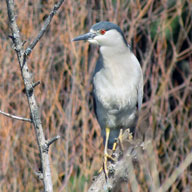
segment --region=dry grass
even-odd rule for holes
[[[132,48],[142,64],[145,82],[145,89],[144,102],[142,110],[141,123],[146,120],[153,137],[153,160],[157,167],[160,183],[166,181],[174,170],[185,158],[192,148],[192,34],[192,5],[190,0],[177,1],[169,0],[165,1],[161,0],[127,1],[120,0],[88,1],[76,0],[78,1],[66,1],[52,22],[50,28],[30,55],[28,63],[35,82],[40,80],[41,84],[35,91],[36,97],[39,104],[45,134],[48,139],[58,134],[62,137],[51,147],[50,154],[53,183],[55,191],[87,191],[93,174],[101,167],[103,150],[102,139],[100,135],[100,129],[94,116],[90,96],[91,88],[91,76],[98,53],[98,49],[83,42],[75,44],[71,42],[72,38],[89,30],[90,26],[99,20],[108,20],[119,24]],[[0,115],[0,191],[38,191],[42,190],[43,185],[38,181],[33,173],[40,169],[38,149],[32,124],[10,119]],[[5,0],[0,6],[0,110],[29,118],[29,110],[26,96],[22,91],[23,87],[16,55],[11,46],[11,41],[8,37],[9,31]],[[43,21],[53,6],[54,1],[22,1],[15,1],[17,12],[17,20],[23,39],[27,40],[26,47],[38,32]],[[192,171],[190,165],[181,175],[171,187],[169,191],[186,191],[192,189]],[[137,177],[142,191],[147,191],[147,187],[143,165]]]

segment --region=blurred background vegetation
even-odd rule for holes
[[[39,105],[45,134],[48,139],[56,135],[61,135],[61,139],[52,146],[49,151],[54,190],[72,192],[87,191],[93,177],[102,164],[103,146],[99,126],[94,116],[91,97],[91,77],[98,54],[98,48],[83,42],[75,43],[71,42],[72,38],[88,31],[91,26],[98,21],[105,20],[117,23],[124,32],[127,40],[131,46],[133,51],[137,56],[142,66],[145,86],[144,91],[144,101],[139,122],[142,129],[142,121],[148,121],[147,127],[152,135],[153,151],[155,155],[155,162],[157,166],[160,183],[164,182],[192,149],[192,10],[192,0],[86,0],[66,1],[54,18],[48,30],[30,56],[28,62],[29,67],[35,82],[40,81],[41,85],[34,90]],[[0,114],[0,191],[42,191],[43,185],[36,177],[34,173],[40,169],[39,153],[34,130],[30,123],[13,120]],[[8,24],[6,2],[1,0],[0,13],[0,110],[24,117],[29,117],[29,110],[26,97],[22,90],[24,88],[16,55],[12,47],[12,42],[7,36],[11,34]],[[26,46],[33,40],[56,1],[52,0],[20,0],[15,2],[17,17],[17,23]],[[192,191],[192,166],[189,166],[181,175],[168,191]],[[142,168],[136,174],[142,191],[149,191]]]

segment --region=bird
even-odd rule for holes
[[[134,134],[136,122],[138,115],[137,115],[141,108],[143,97],[143,75],[141,66],[138,60],[132,51],[130,46],[127,42],[123,32],[122,31],[119,26],[111,22],[105,21],[100,21],[92,26],[89,32],[76,37],[71,41],[79,41],[83,40],[87,41],[91,44],[95,44],[99,46],[100,53],[94,70],[92,79],[93,85],[93,96],[96,116],[101,129],[101,135],[103,136],[105,145],[104,148],[104,170],[108,178],[107,160],[112,157],[108,154],[108,148],[112,148],[117,138],[120,137],[121,130],[129,129]]]

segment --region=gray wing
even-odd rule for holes
[[[93,83],[93,79],[96,73],[102,69],[103,67],[103,59],[101,54],[100,54],[98,59],[96,63],[96,65],[94,71],[92,75],[91,82],[92,80],[92,85]],[[97,120],[98,118],[96,110],[96,98],[94,97],[96,97],[93,90],[92,89],[92,93],[90,94],[92,94],[93,102],[94,113],[95,113]],[[94,86],[93,84],[93,88],[94,90]]]
[[[103,67],[103,59],[101,54],[100,54],[98,59],[96,63],[95,69],[93,73],[92,78],[93,80],[93,78],[97,72],[101,70]]]

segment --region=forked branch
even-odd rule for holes
[[[36,134],[36,137],[40,152],[41,163],[42,169],[42,176],[44,184],[44,191],[47,192],[52,192],[53,190],[51,175],[50,166],[49,162],[48,149],[49,145],[48,145],[43,132],[43,129],[40,117],[39,110],[35,97],[34,92],[34,87],[40,83],[33,83],[30,73],[28,68],[26,55],[29,55],[35,46],[43,35],[48,26],[51,21],[52,18],[63,2],[65,0],[60,0],[54,7],[47,19],[42,29],[33,42],[26,51],[25,51],[23,47],[24,43],[22,42],[19,30],[16,21],[16,17],[14,7],[14,1],[12,0],[6,0],[7,5],[8,17],[10,25],[10,28],[12,32],[11,39],[12,39],[19,63],[23,80],[24,82],[25,88],[25,92],[27,96],[29,107],[30,109],[32,122],[34,126]],[[52,142],[58,139],[59,138],[52,140]],[[45,145],[46,147],[47,145],[46,150],[45,149]]]

